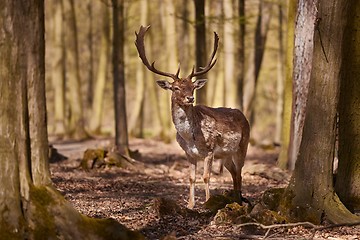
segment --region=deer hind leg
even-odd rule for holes
[[[211,152],[204,160],[204,166],[203,179],[205,186],[206,201],[210,198],[210,194],[209,185],[211,172],[213,160],[214,160],[214,156]]]
[[[232,177],[233,181],[233,185],[235,191],[236,189],[237,191],[238,187],[237,174],[235,165],[232,159],[226,159],[223,163],[225,167],[230,173]]]
[[[195,192],[196,174],[196,168],[197,166],[196,161],[190,161],[189,159],[190,165],[190,173],[189,177],[190,187],[189,199],[188,206],[189,209],[193,209],[193,208],[195,204]]]

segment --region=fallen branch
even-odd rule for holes
[[[326,226],[319,226],[314,224],[310,222],[300,222],[292,223],[282,224],[264,225],[260,223],[252,222],[240,224],[236,226],[236,230],[237,230],[242,227],[251,226],[256,226],[261,228],[265,230],[267,230],[263,238],[263,240],[267,238],[271,230],[279,228],[295,227],[300,226],[311,228],[314,232],[312,233],[315,234],[317,230],[318,231],[322,231],[322,230],[334,228],[339,227],[349,227],[356,226],[360,225],[360,220],[359,222],[345,223],[333,224]]]

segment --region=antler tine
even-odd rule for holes
[[[178,65],[178,69],[175,75],[178,79],[179,76],[180,70],[180,62]]]
[[[178,78],[178,73],[179,75],[180,67],[178,70],[176,75],[174,74],[169,73],[161,71],[155,68],[155,61],[150,64],[146,56],[145,49],[144,38],[146,33],[150,27],[150,25],[146,27],[140,26],[139,33],[135,32],[136,37],[135,44],[140,57],[144,65],[151,71],[157,74],[164,76],[169,77],[175,80]]]
[[[214,60],[214,58],[218,48],[219,37],[217,33],[215,31],[214,33],[214,47],[213,52],[208,63],[205,67],[199,67],[202,69],[199,71],[195,71],[195,67],[193,68],[191,74],[187,77],[191,79],[192,77],[199,76],[208,72],[216,63],[217,59]]]

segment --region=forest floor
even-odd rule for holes
[[[66,156],[67,160],[54,161],[50,163],[50,168],[54,185],[77,210],[86,215],[96,218],[112,218],[131,229],[138,230],[148,239],[174,239],[317,239],[360,239],[360,229],[353,227],[338,227],[319,231],[301,226],[275,228],[269,232],[257,227],[245,228],[233,223],[214,224],[214,217],[204,208],[205,194],[202,182],[202,163],[198,164],[196,195],[196,206],[192,214],[183,214],[177,211],[163,214],[155,207],[162,199],[175,201],[177,205],[184,209],[187,204],[188,194],[188,164],[183,152],[176,143],[167,144],[154,140],[133,139],[129,141],[131,150],[138,150],[141,155],[140,164],[133,168],[106,167],[85,171],[78,167],[85,150],[93,148],[105,148],[111,145],[111,139],[94,139],[80,142],[50,141],[60,154]],[[263,192],[270,188],[277,188],[287,186],[291,174],[276,167],[278,149],[266,150],[250,146],[243,171],[243,195],[254,204],[259,201]],[[210,184],[211,188],[211,194],[220,194],[224,191],[232,189],[232,182],[230,174],[225,169],[222,175],[217,174],[220,164],[215,161]]]

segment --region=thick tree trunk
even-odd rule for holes
[[[342,204],[334,192],[333,185],[332,168],[333,164],[336,127],[336,120],[339,90],[339,84],[340,68],[342,64],[342,56],[343,52],[342,45],[346,20],[346,16],[349,5],[347,0],[330,0],[332,1],[319,0],[310,4],[307,8],[303,8],[303,0],[299,1],[298,16],[303,15],[304,12],[317,7],[319,15],[313,15],[305,19],[304,26],[313,26],[318,17],[322,17],[321,26],[325,31],[332,34],[332,38],[328,38],[320,40],[320,35],[313,29],[314,44],[312,63],[308,68],[309,91],[303,131],[301,142],[294,172],[289,185],[285,193],[282,213],[286,212],[291,219],[295,221],[310,221],[318,224],[322,221],[324,216],[327,220],[336,223],[342,223],[359,221],[359,217],[351,214]],[[322,43],[326,52],[328,61],[325,60]]]
[[[113,60],[113,68],[114,90],[115,121],[115,145],[118,151],[123,154],[129,155],[128,133],[127,126],[127,122],[125,90],[124,53],[124,28],[125,24],[124,17],[124,5],[123,0],[112,0],[113,6]]]
[[[44,55],[45,51],[44,28],[44,1],[20,1],[6,0],[1,3],[0,14],[0,22],[5,23],[0,26],[0,43],[0,80],[0,107],[1,111],[0,126],[0,181],[0,239],[139,239],[144,239],[139,234],[128,230],[114,220],[99,220],[91,219],[80,214],[51,186],[47,156],[48,146],[46,126],[45,85],[45,72]]]
[[[307,96],[311,71],[311,67],[313,56],[313,37],[315,29],[315,22],[317,14],[317,10],[313,2],[300,0],[298,2],[298,12],[296,18],[295,34],[294,57],[293,84],[293,113],[291,123],[290,143],[289,145],[288,166],[292,171],[294,168],[300,145],[304,123]]]
[[[360,70],[360,24],[359,20],[360,16],[360,2],[355,0],[348,15],[350,19],[345,31],[345,42],[344,40],[346,62],[343,66],[340,97],[339,116],[339,163],[338,172],[336,180],[336,191],[340,198],[349,209],[359,211],[360,209],[360,121],[360,80],[359,82]]]

